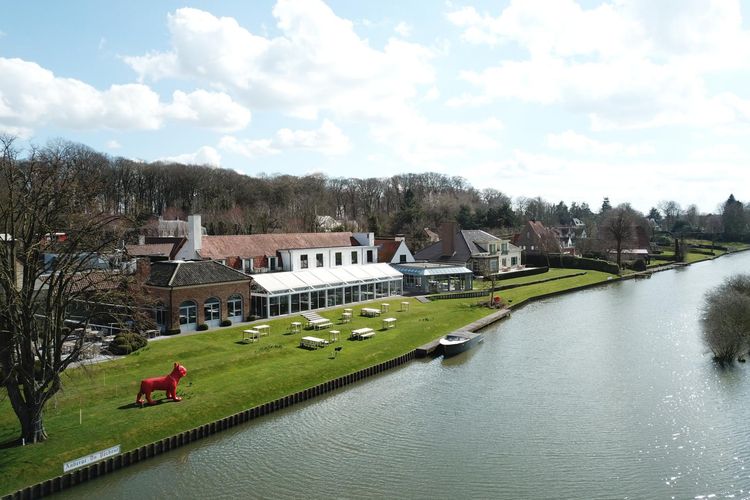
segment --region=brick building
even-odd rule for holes
[[[234,323],[245,321],[249,314],[251,277],[215,261],[205,261],[169,261],[152,263],[145,285],[147,292],[157,299],[156,321],[162,331],[179,330],[183,332],[196,330],[201,323],[212,327],[219,326],[224,319]]]

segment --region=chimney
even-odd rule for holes
[[[405,241],[405,235],[403,234],[396,234],[395,238],[394,236],[394,241],[398,242]]]
[[[199,252],[202,247],[202,238],[201,215],[198,214],[194,215],[188,216],[188,244],[193,252]]]
[[[141,258],[136,260],[136,268],[135,273],[138,280],[143,282],[147,281],[150,275],[151,265],[149,258]]]
[[[454,255],[455,251],[454,241],[457,230],[455,222],[445,222],[440,225],[439,231],[439,235],[442,247],[442,256],[446,257],[450,257]]]
[[[138,245],[142,245],[141,246],[145,244],[145,235],[139,235],[138,238]]]

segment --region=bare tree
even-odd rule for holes
[[[616,261],[619,268],[621,265],[621,256],[623,248],[623,244],[635,235],[635,228],[634,223],[635,221],[634,212],[630,207],[622,205],[608,211],[601,225],[601,228],[605,236],[613,242],[615,246],[616,256]]]
[[[748,351],[750,336],[750,275],[739,275],[728,278],[721,285],[706,294],[702,318],[703,340],[712,352],[716,360],[722,363],[732,362],[736,357],[740,357]]]
[[[22,438],[28,443],[43,441],[47,436],[43,421],[43,409],[46,403],[61,387],[60,375],[85,350],[87,340],[84,334],[77,334],[70,326],[87,327],[93,315],[101,313],[100,303],[112,303],[114,295],[127,296],[121,283],[122,276],[107,270],[92,270],[92,264],[104,250],[111,250],[120,235],[120,219],[101,210],[96,180],[104,158],[84,147],[68,143],[57,143],[42,149],[32,149],[26,159],[20,160],[11,137],[0,137],[0,265],[0,380],[20,424]],[[42,256],[48,252],[55,255],[54,264],[48,268]],[[74,308],[77,319],[76,326],[68,323]]]

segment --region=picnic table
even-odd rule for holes
[[[302,347],[316,349],[314,348],[324,347],[328,342],[323,339],[319,338],[310,336],[306,336],[301,338],[300,345]]]
[[[328,327],[332,325],[332,323],[329,319],[325,318],[319,318],[321,319],[316,319],[308,321],[308,326],[312,327],[316,330],[322,329]]]
[[[342,314],[341,321],[342,323],[346,323],[351,322],[352,318],[352,313],[350,312],[343,312]]]
[[[362,316],[371,317],[379,316],[381,312],[379,309],[371,308],[362,308],[361,310],[361,314]]]
[[[383,329],[388,329],[395,328],[396,324],[396,318],[390,317],[389,318],[385,318],[381,321],[383,321]]]
[[[255,324],[254,329],[258,331],[260,335],[268,335],[270,332],[270,325],[264,324],[262,325],[256,325]]]
[[[289,326],[289,332],[292,333],[299,333],[301,330],[302,323],[300,322],[291,322]]]
[[[381,312],[388,312],[390,304],[388,303],[381,303]]]
[[[259,338],[260,334],[259,333],[256,329],[246,329],[244,330],[243,331],[243,336],[242,341],[246,343],[249,342],[256,342]]]
[[[329,342],[332,343],[338,341],[340,332],[339,330],[330,330],[329,333]]]
[[[371,328],[359,328],[361,329],[352,330],[351,337],[357,339],[361,340],[369,338],[375,335],[375,331]]]
[[[400,303],[401,307],[400,308],[401,311],[409,311],[409,308],[410,304],[408,301],[404,301]]]

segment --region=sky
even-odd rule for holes
[[[750,3],[737,0],[636,0],[408,1],[230,0],[186,2],[141,0],[122,1],[8,2],[0,19],[0,132],[18,137],[23,148],[61,137],[112,155],[147,161],[161,160],[214,165],[251,175],[322,173],[330,177],[379,177],[428,171],[463,177],[477,189],[494,188],[514,198],[540,196],[550,202],[586,202],[596,211],[607,196],[613,205],[625,202],[644,212],[668,199],[714,213],[730,193],[743,202],[750,201],[750,55]]]

